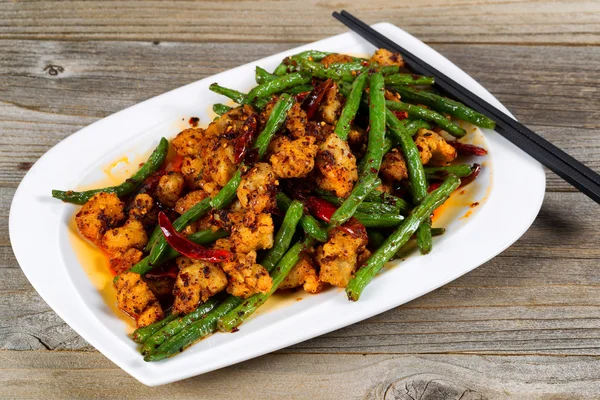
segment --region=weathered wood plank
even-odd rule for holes
[[[600,217],[600,211],[579,193],[547,193],[541,213],[530,230],[516,243],[499,256],[463,277],[417,300],[365,321],[283,350],[287,353],[312,353],[377,354],[384,353],[413,354],[434,353],[600,355],[600,300],[600,271],[597,267],[600,250],[594,245],[600,241],[600,230],[596,222]],[[0,282],[0,349],[31,349],[91,350],[89,346],[53,313],[35,292],[19,269],[9,248],[0,246],[0,268],[3,278]],[[0,204],[9,204],[4,199],[10,198],[15,189],[0,189]],[[0,242],[7,242],[4,231],[0,229]],[[0,207],[0,227],[6,213]]]
[[[600,5],[595,1],[561,2],[527,0],[472,0],[457,2],[438,0],[427,0],[418,2],[381,0],[364,3],[341,3],[331,0],[293,1],[208,1],[198,2],[176,1],[96,1],[92,7],[86,1],[56,1],[0,2],[0,38],[51,39],[153,40],[199,41],[204,42],[229,41],[308,42],[345,31],[345,27],[331,17],[331,12],[345,8],[369,23],[388,21],[398,25],[427,42],[544,43],[599,44]]]
[[[290,43],[270,44],[255,43],[251,45],[230,43],[214,44],[194,43],[106,42],[41,42],[0,41],[0,119],[0,185],[15,187],[33,162],[58,141],[91,122],[151,97],[195,80],[294,46]],[[600,143],[597,139],[600,77],[600,47],[562,47],[478,45],[465,46],[451,45],[435,45],[436,49],[470,73],[500,99],[522,121],[593,168],[600,169]],[[573,190],[553,174],[548,174],[548,190]]]
[[[408,356],[386,355],[305,355],[273,354],[169,385],[153,388],[143,386],[98,353],[58,352],[39,351],[31,352],[4,352],[0,353],[3,362],[0,368],[0,398],[161,398],[180,399],[201,397],[205,399],[230,398],[252,399],[257,398],[368,399],[402,400],[417,399],[425,400],[454,399],[470,400],[483,399],[530,398],[594,398],[600,390],[600,380],[597,373],[600,363],[597,357],[574,357],[506,356],[438,355]]]

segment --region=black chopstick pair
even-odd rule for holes
[[[334,12],[333,16],[376,47],[385,48],[393,52],[400,53],[409,67],[418,74],[431,76],[435,78],[436,86],[448,96],[462,102],[468,106],[496,121],[497,125],[495,131],[500,134],[555,173],[596,202],[600,204],[600,175],[518,122],[487,102],[388,38],[379,33],[343,9],[340,13]]]

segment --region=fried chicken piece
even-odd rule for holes
[[[322,120],[330,124],[336,124],[341,112],[342,108],[342,103],[341,98],[337,84],[333,83],[329,90],[326,93],[319,107],[318,112]]]
[[[130,248],[122,253],[117,253],[111,256],[109,260],[109,264],[112,271],[114,271],[117,275],[122,273],[130,269],[133,265],[137,264],[141,260],[143,256],[143,252],[136,248]]]
[[[102,192],[96,194],[85,203],[77,214],[75,220],[80,233],[89,240],[97,244],[99,244],[105,232],[114,227],[126,217],[123,211],[124,205],[119,199],[117,195],[113,193],[106,193]]]
[[[306,136],[293,140],[281,135],[271,143],[271,155],[269,159],[275,174],[278,178],[298,178],[307,176],[313,170],[318,147],[315,143],[316,139],[312,136]]]
[[[137,321],[137,327],[144,327],[160,320],[164,318],[163,310],[155,296],[148,286],[143,280],[139,274],[131,272],[123,272],[115,282],[115,286],[117,293],[117,302],[119,309],[126,313]]]
[[[317,248],[315,258],[320,267],[320,272],[319,277],[321,281],[329,283],[335,286],[346,287],[358,266],[358,255],[364,251],[368,241],[366,232],[358,237],[353,236],[337,227],[332,233],[328,242]]]
[[[369,61],[372,63],[376,63],[382,66],[391,66],[396,65],[400,67],[404,67],[404,61],[401,55],[396,53],[392,53],[390,50],[380,48],[375,52]]]
[[[426,129],[420,129],[414,140],[417,146],[423,164],[428,164],[432,166],[442,166],[448,164],[458,156],[455,148],[446,142],[446,140],[436,132]]]
[[[264,213],[257,214],[252,211],[249,211],[244,214],[242,221],[231,228],[230,240],[237,253],[246,253],[253,251],[264,249],[270,249],[273,245],[273,239],[274,225],[270,214]]]
[[[394,148],[384,156],[381,166],[380,171],[381,176],[385,179],[389,181],[400,181],[408,177],[408,173],[405,159],[401,152],[396,148]]]
[[[154,201],[152,197],[147,194],[144,193],[136,195],[128,211],[129,219],[134,219],[138,220],[142,222],[146,220],[146,219],[154,208]]]
[[[180,132],[171,142],[171,143],[178,155],[185,157],[187,156],[192,157],[197,157],[201,152],[204,145],[205,147],[205,138],[204,140],[205,133],[204,129],[198,128],[189,128]]]
[[[235,173],[237,169],[237,165],[234,159],[234,142],[225,138],[218,139],[211,149],[205,149],[203,156],[203,168],[198,183],[211,197],[217,194],[220,189],[228,183]]]
[[[356,160],[349,147],[348,142],[341,140],[335,133],[331,133],[327,138],[320,146],[317,155],[315,164],[319,172],[316,178],[318,186],[322,189],[335,192],[336,196],[346,198],[350,193],[354,185],[358,178]]]
[[[314,294],[321,292],[326,285],[320,281],[312,258],[307,253],[302,253],[301,258],[291,270],[278,288],[279,290],[290,289],[302,286],[305,291]]]
[[[264,163],[257,163],[249,170],[244,174],[237,190],[237,194],[240,204],[243,209],[251,210],[255,213],[260,213],[264,211],[268,212],[276,208],[276,196],[277,187],[279,183],[271,165]]]
[[[174,209],[177,213],[182,214],[184,213],[203,200],[209,196],[205,191],[201,190],[196,190],[191,192],[190,192],[181,198],[176,201]]]
[[[160,178],[156,189],[155,194],[159,202],[165,206],[171,208],[173,208],[180,197],[185,185],[185,180],[183,175],[181,172],[171,171]]]
[[[360,128],[352,126],[350,130],[348,136],[348,142],[351,149],[353,153],[357,158],[361,158],[366,152],[368,137],[368,135],[366,131]]]
[[[251,105],[243,105],[243,106],[231,109],[209,125],[206,129],[204,135],[207,139],[220,137],[228,139],[236,138],[245,120],[255,111]]]
[[[344,63],[348,63],[353,61],[353,57],[350,56],[345,54],[341,54],[333,53],[335,54],[330,54],[325,57],[321,60],[321,62],[327,69],[331,64]]]
[[[180,314],[186,314],[191,312],[196,309],[199,304],[203,303],[216,294],[222,291],[226,288],[228,282],[227,277],[221,268],[216,264],[198,260],[192,260],[186,257],[179,257],[176,261],[179,268],[178,275],[173,290],[173,294],[175,298],[173,306],[173,313]]]
[[[229,280],[226,290],[229,294],[245,298],[257,293],[268,293],[272,286],[272,279],[267,270],[261,265],[256,263],[256,252],[251,250],[248,254],[237,253],[234,261],[221,263],[223,269],[228,276]],[[221,241],[221,245],[225,244]]]
[[[195,158],[187,156],[183,158],[181,168],[181,172],[188,187],[192,189],[197,189],[200,187],[198,182],[203,169],[203,162],[201,158]]]
[[[298,102],[295,102],[292,107],[288,110],[287,114],[287,118],[285,122],[285,126],[289,133],[291,137],[296,138],[296,139],[305,136],[305,127],[308,121],[306,112],[303,110]]]
[[[140,249],[141,251],[148,241],[148,237],[142,223],[135,219],[128,219],[124,226],[112,229],[107,231],[102,238],[101,245],[102,247],[112,254],[122,253],[131,248]]]

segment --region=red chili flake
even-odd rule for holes
[[[197,127],[199,122],[199,118],[197,117],[191,117],[189,120],[189,124],[193,127]]]
[[[170,220],[164,212],[160,212],[158,215],[158,222],[168,244],[174,249],[183,255],[189,258],[213,262],[231,261],[234,256],[231,252],[224,250],[207,249],[191,241],[175,230]]]
[[[479,174],[481,170],[481,165],[477,164],[473,164],[472,170],[470,174],[466,176],[461,178],[461,183],[460,187],[466,186],[467,185],[475,180]]]
[[[308,121],[311,120],[317,110],[325,95],[332,86],[334,81],[331,79],[327,79],[327,80],[318,85],[307,95],[302,104],[302,108],[306,111]]]
[[[361,62],[361,65],[365,67],[368,67],[369,65],[369,61],[365,60]]]
[[[457,152],[462,155],[467,155],[482,156],[487,155],[487,150],[479,146],[474,145],[470,144],[466,144],[455,141],[452,142],[448,142],[457,150]]]
[[[330,219],[337,209],[334,205],[323,199],[313,196],[308,199],[306,204],[312,214],[326,222],[330,222]],[[356,218],[352,217],[352,218],[339,227],[344,231],[353,236],[357,237],[366,235],[366,229]]]
[[[234,161],[237,163],[244,159],[245,154],[252,143],[257,131],[257,127],[258,115],[255,113],[251,113],[248,117],[243,124],[241,134],[237,138],[235,143],[234,156]]]
[[[393,111],[394,115],[400,120],[403,120],[408,118],[408,112],[406,111]]]

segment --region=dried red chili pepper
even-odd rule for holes
[[[429,193],[435,190],[441,186],[441,182],[434,182],[430,184],[429,185],[427,191]]]
[[[251,113],[248,117],[244,122],[242,127],[241,132],[237,138],[235,143],[234,154],[234,161],[238,163],[243,160],[246,153],[248,149],[252,144],[254,138],[257,132],[257,125],[258,117],[256,113]]]
[[[406,111],[393,111],[393,114],[400,120],[407,119],[408,117],[408,112]]]
[[[472,168],[472,170],[470,174],[464,177],[460,178],[461,182],[460,187],[462,187],[469,184],[475,180],[479,174],[481,170],[481,166],[478,164],[474,164]]]
[[[333,79],[328,79],[317,86],[307,95],[302,104],[302,109],[306,111],[308,121],[311,120],[318,108],[328,90],[332,87],[333,83]]]
[[[487,155],[487,150],[479,146],[474,145],[470,144],[466,144],[455,141],[453,142],[449,142],[457,151],[460,155],[467,155],[482,156]]]
[[[326,222],[330,222],[331,217],[337,209],[334,205],[323,199],[312,196],[308,199],[306,204],[313,215]],[[358,237],[366,235],[366,228],[354,217],[353,217],[345,223],[339,227],[341,229],[353,236]]]
[[[305,91],[307,92],[302,92],[295,95],[294,97],[297,102],[303,102],[306,97],[310,94],[310,91]]]
[[[189,258],[213,262],[231,261],[234,257],[231,252],[224,250],[207,249],[191,241],[175,230],[169,219],[163,211],[158,214],[158,222],[168,244],[183,255],[189,257]]]

